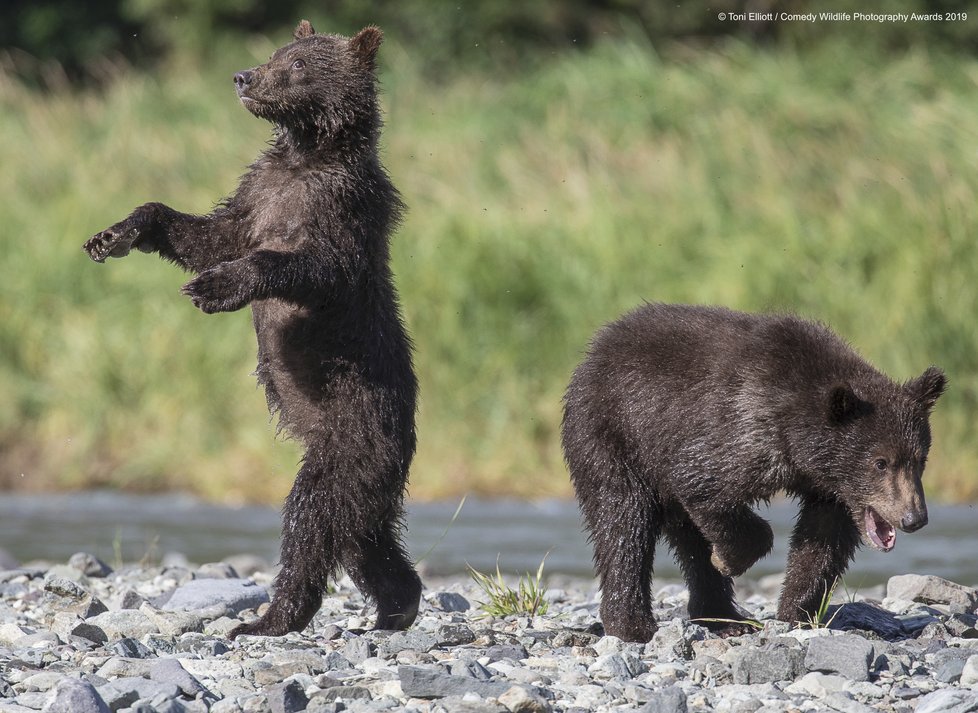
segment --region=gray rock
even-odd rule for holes
[[[361,636],[357,636],[348,640],[342,648],[342,655],[351,663],[355,665],[361,664],[364,660],[373,656],[376,651],[376,647],[365,637]]]
[[[780,646],[774,646],[769,648],[759,649],[749,648],[738,655],[733,664],[733,675],[735,683],[749,685],[779,681],[794,680],[800,672],[804,671],[804,655],[801,650]]]
[[[373,698],[370,692],[366,687],[351,685],[341,685],[328,688],[315,694],[314,697],[326,702],[334,702],[338,700],[350,701],[357,700],[362,700],[369,701]]]
[[[822,699],[822,703],[834,710],[844,713],[875,713],[878,709],[857,701],[850,694],[843,692],[831,692]]]
[[[826,618],[830,621],[829,628],[836,630],[854,630],[871,631],[888,640],[896,640],[906,636],[907,632],[901,620],[891,612],[868,602],[849,602],[843,604],[830,606]]]
[[[247,578],[259,572],[269,572],[272,568],[270,564],[265,558],[256,555],[246,554],[227,556],[223,561],[232,567],[239,577],[243,578]]]
[[[654,692],[642,707],[638,709],[641,713],[687,713],[687,698],[685,693],[677,686],[673,685]]]
[[[966,660],[959,658],[952,658],[945,661],[938,666],[933,676],[937,681],[951,684],[959,681],[963,672],[965,666]]]
[[[159,683],[173,684],[178,687],[183,694],[190,698],[195,698],[199,695],[210,698],[215,697],[198,679],[184,669],[177,659],[169,658],[161,658],[155,660],[151,665],[149,672],[150,679]]]
[[[437,646],[438,640],[434,635],[419,631],[408,631],[406,632],[395,632],[379,643],[377,649],[377,654],[380,658],[389,659],[395,656],[401,651],[410,650],[426,652]]]
[[[473,642],[476,637],[472,629],[463,624],[450,624],[439,627],[436,637],[437,641],[436,646],[453,646],[467,644]]]
[[[487,648],[485,654],[489,659],[490,663],[507,659],[517,661],[527,659],[528,653],[524,646],[517,644],[497,644]]]
[[[43,713],[110,713],[110,709],[104,700],[92,685],[88,682],[81,679],[63,678],[49,694],[49,698],[42,708]]]
[[[437,666],[398,666],[398,674],[404,695],[420,698],[439,698],[455,695],[460,696],[470,692],[483,697],[498,697],[510,689],[511,684],[487,681],[481,681],[465,676],[455,676],[443,673]]]
[[[514,686],[498,697],[498,701],[511,713],[549,713],[552,709],[548,702],[542,697],[531,693],[519,686]]]
[[[978,655],[973,655],[968,657],[963,666],[960,677],[960,684],[963,686],[971,686],[978,682]]]
[[[137,610],[121,610],[105,612],[87,620],[88,623],[98,627],[104,631],[110,639],[123,638],[131,638],[142,639],[145,635],[158,632],[156,625],[147,618],[145,614]]]
[[[868,681],[870,666],[875,657],[873,645],[867,640],[855,635],[840,635],[814,638],[810,640],[808,650],[805,656],[805,667],[810,671],[837,673],[853,681]]]
[[[268,703],[273,713],[298,713],[306,709],[308,702],[304,689],[298,682],[294,680],[269,687],[266,692]]]
[[[113,572],[112,568],[100,559],[89,553],[80,552],[72,555],[68,561],[69,566],[74,568],[86,576],[96,578],[104,578]]]
[[[266,589],[249,580],[233,579],[203,579],[190,581],[177,588],[169,599],[161,608],[165,611],[206,611],[208,616],[219,611],[215,616],[234,616],[247,609],[253,609],[270,600]]]
[[[450,666],[450,673],[455,676],[464,676],[481,680],[490,680],[493,674],[484,666],[476,660],[466,660],[452,663]]]
[[[115,656],[126,658],[131,658],[142,659],[152,655],[152,651],[138,640],[127,637],[118,640],[111,645],[110,649]]]
[[[114,609],[139,609],[146,601],[139,593],[132,589],[127,588],[116,599]]]
[[[89,596],[89,591],[73,580],[64,577],[54,576],[46,579],[44,586],[44,590],[65,598],[74,599],[80,601]]]
[[[438,608],[446,612],[462,612],[467,611],[471,608],[471,604],[465,597],[460,594],[452,592],[438,592],[432,596],[430,601]]]
[[[162,683],[139,677],[124,677],[109,682],[99,687],[98,691],[110,709],[114,711],[124,708],[141,699],[152,699],[158,696],[168,699],[180,697],[180,690],[175,684]]]
[[[202,564],[194,573],[195,579],[238,579],[242,578],[231,564],[224,562],[213,562]]]
[[[919,602],[930,604],[960,604],[973,611],[978,604],[978,591],[932,575],[923,575],[909,574],[891,577],[887,584],[887,598]]]
[[[978,692],[957,689],[942,689],[922,696],[918,701],[913,713],[973,713],[978,711]]]

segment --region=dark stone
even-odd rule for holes
[[[377,656],[386,660],[392,658],[404,650],[412,650],[422,652],[427,652],[438,645],[437,637],[421,631],[395,632],[379,643]]]
[[[454,676],[461,676],[468,677],[480,680],[490,680],[493,673],[476,660],[456,661],[450,665],[450,673]]]
[[[298,713],[306,709],[308,700],[303,688],[297,681],[293,680],[288,682],[274,685],[266,689],[266,695],[268,703],[273,713]]]
[[[403,693],[409,697],[426,698],[441,698],[447,696],[461,696],[470,692],[483,697],[497,697],[511,688],[513,684],[500,682],[480,681],[467,676],[456,676],[444,673],[436,666],[398,666],[398,673]]]
[[[854,681],[868,681],[871,662],[875,659],[873,645],[861,637],[853,635],[842,635],[840,636],[826,636],[811,639],[804,661],[808,670],[838,674]]]
[[[372,700],[372,696],[369,690],[365,687],[353,685],[337,685],[315,693],[313,698],[327,702],[333,702],[339,700],[351,701],[354,700]]]
[[[677,686],[673,685],[655,692],[651,694],[648,701],[638,710],[642,713],[687,713],[687,705],[686,694]]]
[[[436,637],[438,646],[454,646],[467,644],[473,642],[476,637],[473,631],[467,626],[463,624],[448,624],[440,627]]]
[[[432,603],[444,612],[463,612],[470,609],[471,605],[467,599],[460,594],[449,592],[438,592],[432,598]]]
[[[491,662],[509,659],[516,661],[528,658],[528,652],[524,646],[517,644],[498,644],[489,647],[485,650],[485,654]]]
[[[43,713],[110,713],[110,708],[95,688],[89,682],[79,679],[65,678],[58,682],[54,690],[54,696],[43,708]]]
[[[805,656],[801,650],[779,646],[763,649],[748,649],[742,652],[733,664],[733,674],[734,682],[738,684],[752,684],[794,680],[804,670],[804,662]]]

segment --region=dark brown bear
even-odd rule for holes
[[[403,324],[389,265],[389,240],[404,207],[377,155],[380,126],[374,63],[383,34],[370,26],[352,38],[319,34],[305,20],[296,28],[294,42],[276,51],[266,64],[233,76],[239,98],[250,112],[275,124],[276,138],[240,181],[238,189],[207,216],[188,215],[152,202],[90,239],[84,247],[94,261],[126,255],[131,248],[155,253],[198,275],[182,291],[205,313],[234,311],[251,304],[258,343],[258,379],[265,387],[269,409],[280,414],[280,425],[303,442],[307,450],[283,513],[282,565],[269,611],[257,622],[239,627],[231,634],[280,635],[305,628],[320,607],[328,579],[342,565],[364,595],[376,602],[378,629],[404,629],[415,620],[422,586],[400,540],[404,488],[415,447],[416,381],[411,362],[411,345]]]
[[[912,533],[928,522],[921,477],[931,441],[928,414],[945,387],[944,373],[933,367],[901,386],[874,369],[826,327],[789,316],[752,315],[716,308],[675,305],[645,305],[598,332],[567,390],[562,434],[566,458],[590,538],[603,593],[601,616],[607,633],[631,641],[648,641],[657,628],[651,609],[650,589],[655,543],[664,533],[682,569],[689,588],[689,616],[695,619],[744,619],[734,602],[732,580],[770,551],[773,539],[770,525],[750,509],[781,491],[796,497],[802,507],[792,535],[778,618],[790,622],[804,621],[814,613],[827,588],[844,572],[861,540],[885,552],[894,547],[896,528]],[[726,634],[743,628],[710,621],[707,625]]]

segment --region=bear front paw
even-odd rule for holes
[[[127,255],[138,236],[138,230],[133,227],[120,223],[98,233],[91,238],[82,247],[92,260],[101,263],[109,257],[123,257]]]
[[[251,301],[253,293],[254,277],[250,271],[232,263],[222,263],[201,273],[200,275],[183,286],[182,293],[188,296],[196,307],[205,313],[228,312],[240,309]]]

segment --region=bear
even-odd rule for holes
[[[921,479],[931,442],[929,413],[946,386],[946,375],[934,366],[901,386],[876,370],[827,327],[787,314],[757,315],[715,307],[647,303],[598,331],[566,390],[561,435],[565,458],[590,540],[602,592],[600,614],[606,633],[628,641],[649,641],[658,628],[651,607],[650,588],[656,542],[664,534],[680,566],[689,590],[688,615],[723,636],[746,632],[745,615],[734,602],[733,580],[770,551],[774,540],[770,525],[750,508],[782,492],[799,500],[800,510],[793,532],[777,617],[792,624],[809,621],[862,542],[884,552],[894,548],[897,528],[910,533],[926,525],[928,516]]]
[[[160,203],[147,203],[86,242],[83,249],[97,262],[127,255],[132,248],[159,255],[196,275],[181,290],[204,313],[232,312],[250,304],[258,347],[257,377],[279,426],[305,447],[300,467],[284,506],[280,564],[270,608],[258,620],[240,626],[229,634],[275,636],[304,629],[319,609],[329,580],[342,567],[367,599],[377,605],[376,629],[405,629],[415,620],[423,587],[402,542],[404,492],[416,444],[415,417],[418,388],[412,362],[413,347],[403,321],[389,261],[389,243],[405,207],[377,153],[381,124],[375,62],[383,33],[371,25],[350,38],[317,32],[304,19],[294,31],[294,41],[275,51],[267,63],[233,75],[238,99],[254,115],[274,124],[274,142],[252,164],[233,193],[207,215],[187,215]]]

